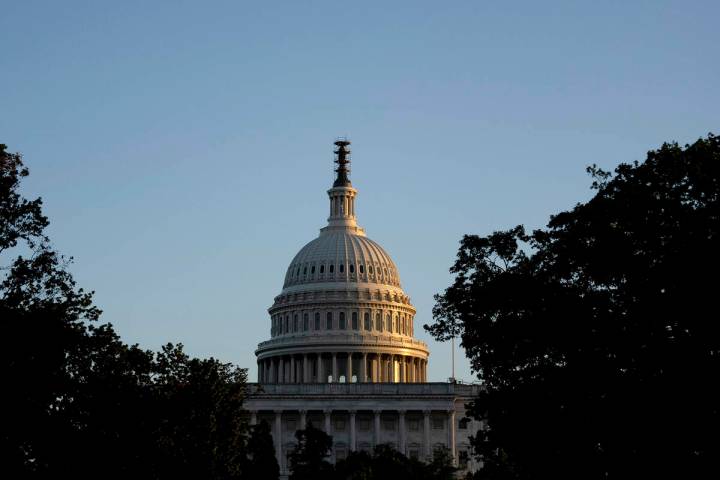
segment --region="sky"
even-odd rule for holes
[[[52,1],[3,1],[0,16],[0,142],[23,155],[31,174],[22,187],[26,197],[42,196],[54,247],[75,260],[70,269],[81,287],[95,291],[96,302],[124,340],[153,350],[168,342],[182,342],[190,354],[236,363],[256,375],[254,348],[271,334],[267,309],[280,291],[290,259],[327,224],[327,191],[332,181],[332,143],[339,135],[350,138],[358,223],[395,259],[403,287],[417,309],[415,335],[430,344],[429,380],[445,381],[451,374],[449,344],[436,342],[419,327],[432,321],[433,297],[453,281],[449,272],[463,234],[484,235],[520,224],[532,229],[545,226],[550,216],[591,198],[588,164],[611,169],[621,162],[643,161],[647,152],[670,140],[684,145],[720,128],[719,1],[428,2]],[[456,377],[469,382],[475,379],[461,348],[457,348]]]

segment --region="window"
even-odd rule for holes
[[[297,429],[296,421],[291,419],[286,421],[286,431],[293,432]]]
[[[370,319],[370,315],[367,311],[365,314],[364,312],[364,330],[369,331],[371,330]]]
[[[324,272],[324,264],[320,266],[320,269],[319,271],[322,275]]]
[[[384,419],[383,422],[383,429],[387,431],[394,431],[395,429],[395,421],[391,419]]]
[[[368,268],[369,272],[369,274],[371,274],[372,276],[373,272],[373,267],[371,264]]]
[[[327,312],[326,319],[326,328],[327,330],[331,330],[332,328],[333,319],[332,318],[332,312]]]
[[[344,264],[340,264],[339,267],[339,272],[342,273],[344,272]]]
[[[392,325],[392,319],[390,314],[389,313],[386,317],[386,328],[385,328],[388,332],[392,333],[393,330]]]
[[[364,265],[360,264],[362,265],[359,265],[359,271],[362,275],[364,272]]]
[[[311,268],[311,274],[314,274],[315,272],[315,268],[314,264]]]
[[[306,275],[307,273],[307,267],[306,265],[303,269],[303,274]]]
[[[321,313],[317,312],[315,314],[315,330],[320,330],[320,314]]]
[[[332,264],[330,264],[329,269],[329,273],[333,273],[334,271],[334,265]]]
[[[417,419],[410,419],[408,422],[408,429],[411,431],[418,431],[419,429],[420,421]]]
[[[351,274],[354,273],[354,264],[350,264],[349,267],[349,271]]]
[[[289,315],[286,315],[285,318],[283,333],[288,333],[289,329],[289,324],[290,320],[289,319]]]
[[[377,331],[382,331],[382,320],[381,313],[377,313],[376,316],[376,327],[375,327]]]
[[[400,333],[400,326],[398,316],[396,315],[394,319],[394,323],[395,331],[396,333]]]
[[[466,417],[462,418],[461,418],[458,423],[458,428],[461,429],[467,429],[470,422],[470,419]]]
[[[432,428],[435,430],[440,430],[444,429],[444,419],[441,417],[433,417],[432,420]]]
[[[345,316],[344,312],[340,312],[339,315],[339,329],[343,330],[346,328],[345,321]]]
[[[346,423],[344,419],[336,419],[334,423],[334,430],[337,431],[344,431],[346,427]]]
[[[358,422],[358,427],[360,431],[369,431],[370,429],[370,425],[371,423],[369,419],[360,419]]]
[[[357,312],[352,312],[352,329],[354,330],[358,330],[358,319]]]
[[[309,330],[309,317],[308,313],[304,313],[303,322],[303,330],[305,331]]]

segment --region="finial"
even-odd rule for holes
[[[350,162],[349,157],[350,151],[347,147],[352,143],[345,139],[339,139],[333,143],[338,147],[334,152],[338,157],[333,161],[338,164],[338,168],[335,171],[337,176],[332,187],[348,186],[352,186],[348,175],[350,171],[349,166]]]

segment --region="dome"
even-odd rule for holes
[[[384,285],[400,287],[399,277],[396,266],[388,254],[379,244],[363,235],[343,230],[323,231],[320,236],[307,244],[295,255],[287,271],[283,288],[312,283],[337,282],[353,282]]]
[[[414,321],[416,310],[401,287],[397,268],[388,254],[379,244],[367,237],[364,230],[357,225],[355,207],[356,191],[349,180],[348,141],[335,141],[337,158],[337,178],[329,190],[330,210],[327,226],[321,229],[319,236],[302,247],[289,264],[281,292],[268,309],[270,316],[270,339],[260,343],[255,353],[258,359],[260,381],[280,383],[371,382],[417,382],[426,380],[426,368],[429,352],[425,343],[414,338]]]

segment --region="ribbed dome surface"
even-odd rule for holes
[[[356,235],[346,230],[324,232],[317,238],[305,245],[293,259],[288,269],[285,279],[284,287],[306,283],[329,282],[365,282],[389,285],[400,287],[400,282],[396,266],[387,253],[380,245],[363,235]]]

